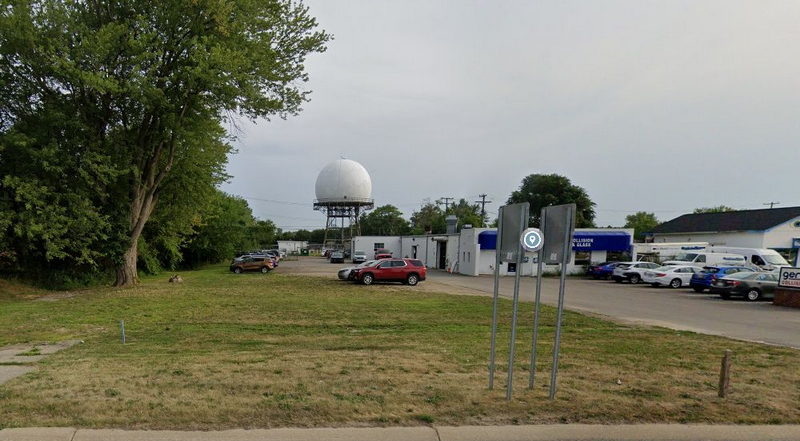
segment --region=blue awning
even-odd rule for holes
[[[631,237],[628,233],[621,231],[576,231],[573,235],[573,250],[578,251],[629,251],[632,242]]]
[[[479,233],[478,238],[478,243],[481,250],[495,250],[497,241],[497,230],[487,230]]]

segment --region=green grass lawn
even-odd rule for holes
[[[128,289],[105,288],[56,294],[0,284],[0,344],[83,339],[85,343],[44,359],[36,371],[0,386],[0,427],[59,426],[167,429],[211,429],[245,427],[458,424],[692,422],[737,423],[800,423],[800,351],[666,329],[629,326],[572,313],[566,314],[557,401],[546,400],[554,310],[545,307],[536,389],[526,390],[531,326],[520,326],[514,401],[505,402],[504,391],[508,328],[501,332],[497,391],[486,391],[491,298],[430,293],[402,285],[360,286],[323,278],[285,275],[280,273],[232,275],[225,266],[183,273],[184,284],[168,284],[166,275],[144,279],[139,287]],[[726,348],[734,351],[732,394],[726,399],[716,398],[720,357]],[[120,344],[118,321],[125,320],[128,344]],[[502,301],[502,322],[510,323],[510,302]],[[533,305],[522,304],[521,317],[529,323]]]

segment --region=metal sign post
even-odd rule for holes
[[[576,206],[575,204],[570,204],[561,206],[551,207],[554,210],[563,208],[564,213],[557,213],[564,220],[563,245],[561,256],[561,268],[556,326],[555,340],[553,354],[553,362],[551,374],[549,397],[552,401],[555,398],[559,355],[565,292],[566,270],[570,259],[571,239],[574,230]]]
[[[513,381],[514,342],[516,335],[516,326],[519,297],[519,286],[523,253],[520,238],[523,229],[527,226],[529,207],[528,203],[506,205],[500,208],[498,222],[498,231],[496,247],[495,278],[494,288],[489,368],[489,389],[493,389],[496,364],[496,340],[498,320],[499,294],[499,269],[502,262],[515,263],[516,267],[511,328],[511,344],[509,354],[509,361],[507,397],[510,401]]]
[[[534,305],[534,315],[530,364],[529,389],[533,389],[535,380],[537,357],[538,334],[540,311],[543,267],[543,252],[540,248],[537,252],[537,275]],[[540,219],[540,226],[543,231],[546,230],[544,210],[542,208]]]
[[[497,236],[495,246],[495,251],[496,257],[495,261],[494,276],[493,306],[492,313],[491,337],[490,348],[489,373],[489,382],[488,387],[491,391],[494,385],[495,363],[496,343],[498,306],[499,294],[499,269],[501,261],[499,244],[502,236],[503,214],[503,206],[499,211]]]
[[[512,313],[511,334],[509,346],[508,376],[506,400],[511,400],[513,389],[513,377],[515,353],[516,331],[518,312],[520,279],[522,270],[523,254],[523,249],[522,242],[518,233],[516,243],[516,259],[515,278],[512,305]],[[529,203],[514,205],[521,205],[518,215],[520,229],[527,227],[529,215]],[[540,236],[538,241],[541,242]]]

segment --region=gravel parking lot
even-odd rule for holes
[[[759,302],[751,303],[739,300],[726,301],[707,293],[699,294],[687,289],[654,288],[647,285],[618,284],[613,282],[570,277],[567,283],[566,307],[572,310],[596,314],[627,322],[646,324],[796,348],[800,348],[800,310],[776,306],[769,302]],[[408,289],[419,289],[463,295],[491,296],[493,291],[493,278],[489,276],[474,277],[450,274],[442,271],[428,270],[428,280]],[[351,264],[330,264],[326,259],[310,257],[281,263],[282,272],[329,277],[335,278],[337,269]],[[546,304],[555,305],[557,301],[558,279],[546,278],[543,284],[543,300]],[[534,301],[535,278],[525,277],[521,282],[521,301]],[[511,298],[513,291],[513,277],[504,277],[501,281],[501,296]]]

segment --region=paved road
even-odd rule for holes
[[[568,309],[595,313],[626,321],[662,326],[671,328],[791,347],[800,349],[800,309],[775,306],[770,302],[758,302],[752,303],[739,300],[722,300],[716,295],[695,293],[688,289],[655,288],[648,285],[633,285],[568,277],[565,304]],[[479,294],[491,296],[493,291],[493,276],[474,277],[430,271],[429,281],[438,284],[472,290]],[[557,303],[558,279],[546,278],[543,282],[543,303],[554,305]],[[535,290],[535,278],[524,277],[521,284],[520,295],[522,301],[533,301]],[[501,296],[511,298],[513,291],[513,277],[504,277],[501,281]]]

